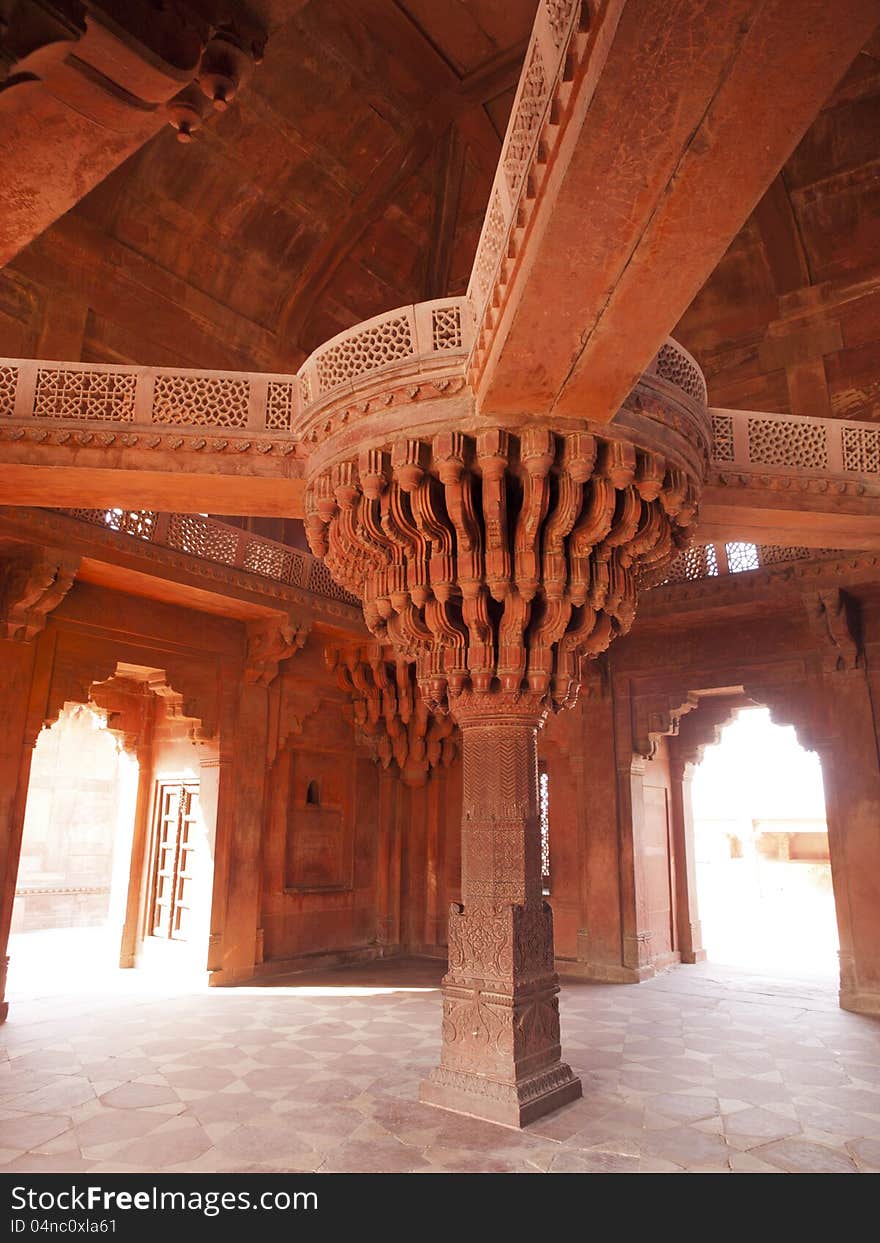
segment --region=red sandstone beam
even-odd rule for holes
[[[754,482],[747,486],[726,485],[710,480],[704,487],[701,500],[698,539],[700,543],[740,541],[768,545],[865,550],[880,549],[880,497],[850,491],[842,495],[834,488],[803,491],[796,483],[785,492]]]
[[[496,311],[490,344],[479,368],[479,401],[484,413],[557,413],[609,420],[700,288],[878,21],[876,0],[803,1],[713,0],[631,0],[605,6],[569,98],[555,122],[564,128],[545,168],[538,168],[539,185],[528,226],[508,256],[505,287],[494,295]]]
[[[126,467],[75,464],[58,466],[6,461],[0,464],[0,505],[75,508],[87,503],[92,508],[121,506],[134,509],[152,509],[191,513],[221,513],[237,516],[304,517],[305,481],[285,474],[285,465],[275,460],[267,473],[264,459],[245,466],[242,473],[218,473],[206,473],[206,460],[196,458],[190,468],[170,457],[152,469],[141,469],[131,457]]]
[[[195,76],[203,46],[195,30],[157,14],[159,44],[167,36],[167,49],[163,58],[104,14],[93,12],[86,17],[84,6],[72,0],[56,5],[50,19],[45,6],[26,1],[14,7],[9,26],[2,33],[3,60],[12,64],[0,95],[0,263],[6,263],[163,126],[169,119],[163,106]]]
[[[38,0],[18,0],[0,31],[0,265],[4,265],[170,121],[195,129],[210,106],[210,94],[223,103],[250,71],[264,39],[242,3],[216,39],[218,28],[192,10],[189,19],[178,6],[158,6],[144,0],[56,0],[50,5]],[[188,87],[185,104],[175,99]],[[203,94],[192,81],[199,74]]]
[[[223,454],[208,460],[204,455],[146,454],[133,451],[117,456],[117,465],[101,466],[102,450],[50,450],[17,444],[3,445],[5,461],[0,464],[0,506],[79,507],[88,499],[88,505],[273,517],[304,518],[304,480],[296,477],[302,463],[273,455]],[[880,548],[880,496],[875,485],[847,484],[844,492],[820,477],[782,480],[781,472],[768,472],[764,484],[756,473],[747,482],[720,483],[720,471],[703,488],[698,535],[702,542],[742,541],[789,546],[836,547],[862,550]],[[53,455],[58,465],[42,464]]]

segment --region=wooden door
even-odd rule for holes
[[[198,784],[170,781],[159,783],[156,798],[150,934],[164,939],[186,941],[190,933],[198,827],[200,816]]]

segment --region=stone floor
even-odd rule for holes
[[[830,1172],[880,1172],[880,1020],[840,1012],[830,983],[774,980],[711,964],[681,968],[636,987],[564,982],[563,1031],[566,1056],[583,1078],[584,1099],[520,1132],[447,1113],[417,1102],[418,1081],[437,1062],[442,965],[426,960],[394,960],[237,990],[189,990],[182,984],[141,983],[133,972],[100,977],[82,993],[18,999],[0,1036],[0,1167],[4,1171],[179,1171]]]

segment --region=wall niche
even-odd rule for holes
[[[352,755],[313,750],[295,750],[290,753],[285,855],[285,888],[290,891],[344,890],[353,888],[354,842],[354,801],[355,767]]]

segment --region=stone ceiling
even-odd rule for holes
[[[830,98],[672,335],[694,352],[706,374],[711,405],[860,420],[880,420],[880,35],[875,34]]]

